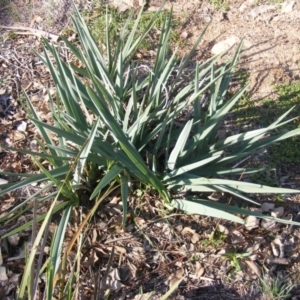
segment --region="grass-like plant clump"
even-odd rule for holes
[[[217,64],[218,56],[196,65],[193,70],[187,67],[200,41],[200,37],[188,56],[179,62],[175,51],[171,53],[169,45],[171,31],[172,13],[167,14],[161,24],[160,35],[154,63],[147,65],[133,59],[159,17],[160,11],[154,14],[142,31],[138,30],[142,15],[142,9],[134,22],[129,18],[118,34],[111,37],[109,13],[105,20],[105,47],[99,48],[83,19],[77,10],[73,20],[79,39],[79,47],[64,39],[66,45],[80,63],[75,65],[61,57],[57,48],[45,41],[44,55],[40,55],[41,61],[48,67],[57,90],[55,100],[49,94],[52,116],[52,120],[43,122],[27,96],[28,113],[41,136],[37,139],[41,152],[22,151],[31,155],[40,170],[40,174],[13,174],[25,178],[20,182],[1,185],[0,195],[25,187],[33,183],[47,182],[39,192],[29,197],[6,215],[1,217],[0,221],[11,222],[28,209],[33,209],[33,219],[3,236],[8,236],[41,222],[40,228],[34,240],[20,287],[19,297],[32,299],[37,286],[38,276],[34,277],[32,271],[39,245],[44,249],[50,220],[55,213],[62,212],[58,227],[51,241],[50,255],[44,266],[47,270],[46,298],[52,299],[53,289],[59,285],[59,298],[71,299],[72,287],[76,278],[76,261],[83,243],[82,233],[103,200],[114,191],[120,190],[123,206],[123,225],[126,224],[128,197],[138,188],[144,187],[168,209],[180,209],[186,213],[199,214],[225,219],[244,225],[243,215],[254,215],[263,219],[272,219],[289,224],[299,224],[294,222],[275,218],[225,203],[210,201],[198,195],[203,193],[225,192],[256,205],[260,204],[248,197],[246,193],[295,193],[299,191],[254,184],[238,180],[242,174],[256,174],[262,170],[234,167],[234,163],[238,162],[248,155],[300,133],[300,128],[280,133],[280,127],[293,123],[295,119],[285,120],[293,108],[284,113],[266,127],[221,138],[219,131],[223,120],[244,94],[246,86],[233,94],[228,93],[231,79],[241,51],[241,44],[231,61],[221,65]],[[82,198],[89,199],[89,210],[69,243],[65,244],[65,233],[74,207],[85,204]],[[76,241],[77,247],[73,268],[66,274],[66,261]],[[50,199],[51,203],[47,213],[37,216],[37,207]],[[51,191],[45,196],[41,196],[47,190]],[[42,258],[38,262],[41,269]]]
[[[107,27],[106,18],[108,18],[109,31],[111,47],[111,50],[114,51],[114,47],[120,33],[124,25],[128,26],[128,36],[134,25],[134,20],[137,16],[137,12],[128,10],[121,12],[115,7],[107,7],[99,2],[93,11],[91,16],[87,15],[87,19],[91,18],[88,26],[93,37],[99,46],[100,49],[105,49],[106,45],[106,33]],[[169,12],[165,11],[161,11],[160,14],[156,15],[155,20],[151,29],[140,45],[138,51],[138,55],[144,55],[148,56],[149,50],[155,50],[159,39],[159,34],[164,22],[164,19],[168,16]],[[186,41],[181,37],[178,29],[181,23],[179,19],[172,18],[169,37],[169,42],[173,45],[183,45]],[[140,17],[139,23],[136,29],[136,34],[138,35],[142,33],[146,30],[149,23],[153,18],[155,12],[148,11],[150,12],[144,12]],[[129,17],[133,12],[133,17],[128,22]],[[108,14],[105,14],[105,9]]]

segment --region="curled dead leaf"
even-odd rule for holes
[[[195,244],[196,243],[200,240],[200,235],[196,233],[195,233],[192,235],[191,242]]]

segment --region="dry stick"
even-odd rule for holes
[[[45,37],[50,40],[54,42],[57,42],[60,37],[59,36],[42,30],[36,29],[30,27],[20,26],[0,26],[0,28],[2,28],[12,30],[24,30],[24,32],[15,32],[16,34],[27,35],[34,35],[40,38],[43,37]]]
[[[63,296],[63,284],[66,272],[66,265],[67,257],[71,251],[75,242],[83,228],[89,220],[90,218],[94,213],[100,204],[109,194],[121,186],[119,185],[112,187],[114,183],[115,182],[113,182],[110,187],[105,193],[94,205],[80,226],[76,233],[73,237],[67,249],[64,254],[61,264],[61,268],[60,285],[61,283],[60,290],[60,298],[64,297]],[[55,286],[58,279],[58,274],[56,274],[53,283],[54,281],[54,286]]]
[[[80,247],[78,247],[77,258],[77,273],[80,274],[80,268],[81,270],[80,261],[81,257],[80,256],[81,252],[82,240],[82,235],[81,233],[78,237],[78,245],[80,245]],[[80,205],[79,209],[80,219],[80,224],[82,221],[82,208]],[[78,296],[78,289],[77,287],[76,289],[74,299],[79,299]],[[76,286],[78,287],[79,281],[79,277],[81,276],[78,276],[78,280],[76,280]]]

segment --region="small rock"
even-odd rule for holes
[[[260,5],[262,6],[258,6],[252,9],[249,13],[250,16],[254,19],[258,17],[258,16],[267,12],[276,8],[276,6],[274,5]]]
[[[39,16],[37,16],[37,19],[36,17],[35,22],[40,23],[43,21],[43,18]]]
[[[243,12],[247,9],[247,5],[248,4],[244,3],[239,7],[239,11],[242,12]]]
[[[17,130],[25,132],[27,127],[27,122],[23,121],[21,121],[17,126]]]
[[[271,212],[269,211],[274,210],[275,206],[275,204],[266,202],[264,202],[261,206],[262,212]]]
[[[37,150],[38,149],[38,145],[36,141],[34,140],[32,141],[30,141],[30,148],[34,150]]]
[[[209,23],[211,21],[211,17],[209,15],[205,15],[204,18],[205,22]]]
[[[284,13],[288,13],[293,11],[293,7],[295,3],[295,1],[294,0],[289,2],[284,2],[282,5],[281,12]]]
[[[232,36],[224,40],[219,42],[220,43],[215,44],[211,50],[212,54],[217,55],[227,51],[233,46],[241,40],[236,36]]]
[[[183,31],[180,35],[181,38],[186,39],[188,38],[188,35],[187,31]]]

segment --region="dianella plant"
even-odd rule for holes
[[[51,206],[47,213],[9,232],[7,236],[43,221],[28,259],[29,272],[39,245],[42,241],[52,214],[62,211],[62,217],[51,244],[47,286],[49,298],[59,279],[63,282],[66,258],[75,241],[80,240],[80,234],[105,197],[113,190],[120,189],[123,206],[123,226],[126,222],[127,198],[137,187],[146,186],[168,209],[176,208],[188,213],[206,215],[244,224],[243,215],[254,215],[261,218],[272,219],[285,223],[293,222],[275,218],[231,205],[199,198],[202,193],[224,192],[257,205],[247,194],[262,193],[299,193],[297,190],[270,187],[238,180],[242,174],[252,174],[262,169],[247,169],[233,166],[248,156],[272,144],[299,134],[300,128],[279,134],[277,129],[295,119],[286,119],[292,108],[267,127],[240,133],[220,139],[217,134],[224,119],[243,95],[247,87],[229,93],[231,80],[242,48],[241,43],[233,57],[228,63],[217,64],[218,56],[191,67],[189,63],[200,42],[201,36],[188,55],[182,59],[169,46],[172,12],[165,18],[157,45],[155,62],[147,64],[136,59],[135,54],[153,27],[155,19],[160,12],[156,13],[143,33],[137,31],[142,10],[137,17],[133,27],[128,31],[129,20],[120,31],[116,41],[110,38],[108,13],[106,19],[106,43],[100,50],[83,19],[75,8],[73,19],[79,41],[75,44],[63,39],[73,58],[71,62],[60,55],[60,49],[44,40],[44,54],[38,56],[49,70],[57,91],[56,97],[49,96],[53,119],[43,123],[27,96],[28,112],[40,135],[38,142],[41,152],[24,151],[32,156],[40,170],[40,174],[14,174],[26,178],[16,183],[1,184],[0,195],[22,188],[33,183],[46,182],[43,189],[52,188],[50,193],[43,197],[36,194],[13,209],[1,221],[13,220],[34,205],[31,200],[37,205],[51,199]],[[66,251],[62,251],[63,240],[73,207],[80,205],[82,190],[89,195],[90,211]],[[26,285],[33,295],[37,282],[28,283],[28,277],[24,276],[20,296],[24,295]],[[62,289],[62,296],[72,285],[72,275]]]

